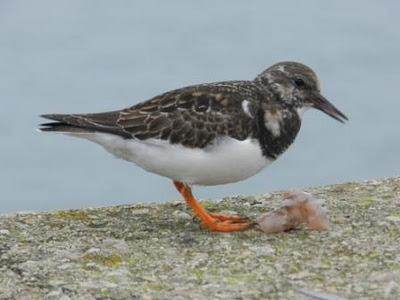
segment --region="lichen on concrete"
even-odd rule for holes
[[[305,189],[316,197],[323,200],[330,216],[331,228],[325,232],[310,231],[303,228],[289,232],[269,235],[255,229],[233,234],[212,233],[200,228],[197,220],[193,220],[191,212],[181,201],[158,204],[123,206],[42,213],[20,214],[0,216],[0,299],[285,299],[400,299],[400,178],[390,178],[382,180],[349,183],[310,189]],[[238,196],[215,201],[207,201],[207,209],[244,215],[254,219],[258,216],[279,206],[283,195],[279,192],[256,196]]]

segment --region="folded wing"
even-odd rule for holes
[[[153,138],[167,140],[174,144],[178,143],[188,147],[197,147],[202,148],[208,145],[218,136],[229,136],[239,140],[245,140],[249,135],[253,120],[244,112],[241,104],[244,99],[237,91],[238,87],[234,85],[221,84],[214,86],[192,86],[166,93],[123,110],[92,114],[47,114],[41,116],[56,122],[41,124],[40,131],[48,131],[70,133],[102,132],[119,135],[125,138],[136,138],[142,140]],[[241,114],[241,118],[237,118],[237,114]]]

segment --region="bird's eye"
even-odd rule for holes
[[[295,85],[299,88],[301,88],[305,86],[305,82],[304,80],[300,78],[296,78],[294,81]]]

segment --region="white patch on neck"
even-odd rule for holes
[[[245,101],[242,101],[241,105],[243,110],[246,114],[247,115],[252,118],[254,118],[254,117],[251,113],[249,109],[249,104],[251,103],[247,100],[243,100]]]
[[[311,108],[307,106],[304,106],[296,109],[297,113],[300,118],[301,120],[304,113],[305,112]]]
[[[273,82],[272,81],[271,86],[275,92],[277,92],[280,96],[280,98],[284,101],[286,101],[292,97],[294,91],[292,90],[295,89],[291,86],[286,87],[280,84],[280,83]]]
[[[282,64],[281,66],[279,66],[276,68],[278,71],[285,72],[285,68]]]
[[[264,119],[265,127],[271,132],[273,136],[277,137],[280,136],[281,132],[280,130],[281,124],[283,117],[281,112],[277,111],[273,113],[272,112],[267,110],[264,114]]]

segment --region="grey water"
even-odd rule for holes
[[[97,1],[31,1],[1,0],[0,5],[0,213],[87,207],[180,199],[170,181],[149,173],[129,163],[115,159],[98,146],[85,141],[61,135],[39,133],[34,130],[40,122],[39,114],[58,112],[72,113],[97,112],[117,109],[132,105],[168,90],[196,83],[236,79],[251,79],[273,63],[284,60],[296,60],[310,65],[320,76],[323,94],[351,119],[345,126],[317,111],[310,111],[305,114],[301,132],[293,146],[277,161],[255,177],[239,183],[215,187],[197,187],[194,192],[202,199],[241,194],[260,194],[281,189],[299,189],[311,186],[399,175],[400,131],[400,73],[400,1],[227,1]]]

